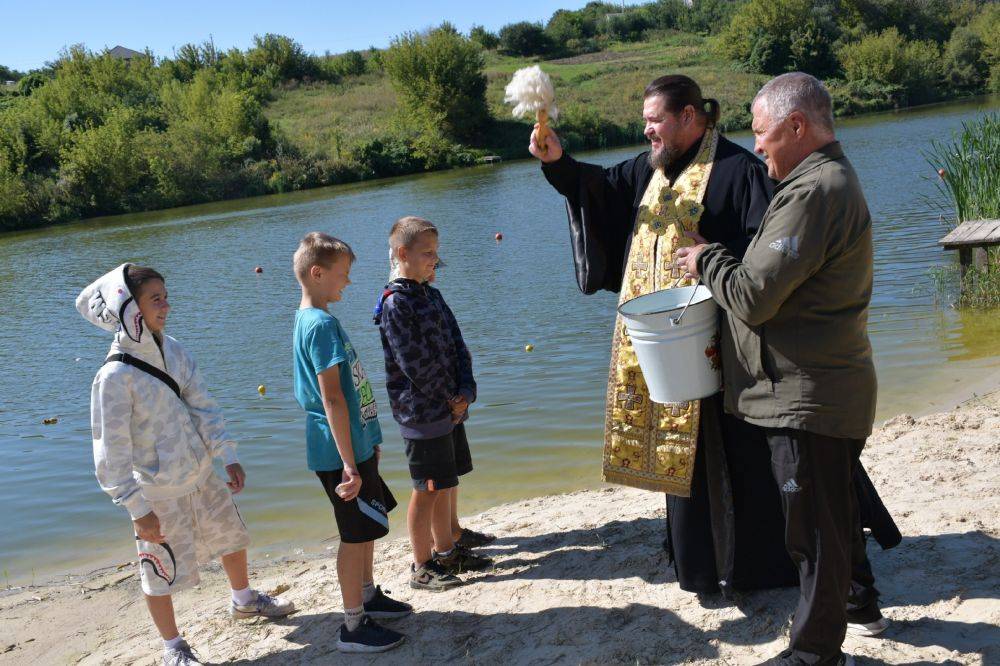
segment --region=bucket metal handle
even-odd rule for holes
[[[695,295],[697,292],[697,287],[701,282],[701,278],[699,277],[695,284],[691,286],[694,287],[688,300],[681,312],[675,317],[669,317],[669,319],[671,326],[680,326],[682,318],[691,304]]]

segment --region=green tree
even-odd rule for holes
[[[423,129],[439,128],[445,136],[460,139],[471,139],[488,121],[489,117],[485,99],[486,79],[483,69],[485,64],[480,45],[460,35],[448,23],[426,34],[406,33],[396,38],[385,53],[385,69],[408,114],[419,120]]]
[[[185,44],[178,48],[173,59],[167,61],[162,64],[169,68],[175,78],[185,81],[191,80],[196,72],[201,69],[217,66],[224,55],[218,51],[212,41],[207,41],[199,45],[191,43]]]
[[[966,92],[978,92],[984,88],[989,76],[989,66],[984,58],[984,45],[978,34],[973,30],[964,26],[958,26],[953,32],[945,48],[944,57],[945,82],[953,89]]]
[[[1000,4],[990,3],[983,7],[980,13],[969,23],[969,27],[976,35],[983,45],[982,59],[989,71],[989,88],[994,92],[1000,92]]]
[[[15,82],[22,78],[24,74],[6,66],[0,65],[0,83],[10,80]]]
[[[960,0],[840,0],[839,17],[845,33],[855,39],[868,34],[881,32],[892,27],[905,37],[920,40],[932,40],[940,43],[946,41],[959,19],[965,11]]]
[[[835,26],[827,17],[822,4],[801,0],[751,0],[739,8],[719,38],[718,45],[722,54],[736,62],[749,71],[770,74],[801,70],[822,77],[834,72],[838,64],[833,49]]]
[[[490,50],[497,48],[499,43],[499,39],[496,34],[488,30],[484,26],[478,25],[473,25],[469,35],[470,39],[480,44],[483,49]]]
[[[544,30],[554,44],[565,44],[571,40],[584,40],[593,36],[596,31],[596,22],[587,19],[582,12],[567,10],[557,10],[548,21]]]
[[[543,55],[550,52],[554,48],[551,40],[539,23],[519,22],[506,25],[501,28],[499,35],[499,44],[501,52],[509,55],[526,57],[527,56]]]

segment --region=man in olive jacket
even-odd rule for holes
[[[781,491],[786,524],[786,547],[799,569],[801,592],[791,630],[789,649],[768,663],[797,664],[838,664],[849,660],[840,650],[848,625],[854,634],[875,635],[888,626],[880,614],[851,479],[866,437],[871,433],[876,400],[876,379],[866,327],[873,272],[871,219],[859,181],[834,136],[830,97],[822,83],[807,74],[789,73],[767,82],[752,105],[755,151],[766,156],[769,175],[779,182],[760,228],[741,260],[720,245],[704,243],[677,252],[677,261],[691,275],[700,275],[721,307],[728,311],[729,343],[722,351],[726,409],[741,419],[764,428],[772,454],[772,469]]]

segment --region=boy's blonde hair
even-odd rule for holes
[[[389,239],[391,249],[395,250],[401,247],[410,248],[417,237],[424,233],[428,232],[438,236],[438,231],[435,225],[426,219],[414,216],[405,216],[396,221],[391,229]]]
[[[293,266],[295,274],[300,281],[304,280],[312,267],[318,265],[324,268],[330,268],[340,257],[347,256],[352,264],[357,258],[348,243],[322,232],[310,232],[301,240],[293,258]]]
[[[406,216],[397,220],[391,228],[389,238],[390,249],[389,253],[390,267],[390,282],[400,276],[396,251],[402,247],[409,248],[422,233],[431,233],[438,237],[438,231],[435,225],[426,219],[414,216]]]

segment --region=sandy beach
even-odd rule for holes
[[[284,621],[235,623],[226,614],[228,596],[224,576],[217,566],[207,568],[200,588],[179,595],[175,602],[184,635],[206,663],[264,664],[461,662],[478,664],[619,663],[756,663],[781,650],[797,595],[795,590],[748,593],[730,602],[716,596],[702,598],[679,589],[661,551],[664,509],[663,495],[615,487],[513,502],[465,519],[468,525],[502,536],[487,552],[496,558],[495,569],[469,577],[469,585],[440,594],[412,591],[407,584],[408,542],[400,538],[377,546],[375,579],[394,596],[413,603],[418,612],[391,625],[409,635],[406,645],[393,652],[371,658],[341,655],[334,648],[341,607],[333,557],[290,556],[254,562],[251,569],[256,586],[292,597],[299,610]],[[887,552],[870,542],[869,551],[891,627],[880,639],[848,638],[844,648],[865,663],[911,664],[916,663],[1000,664],[1000,393],[995,392],[950,410],[918,418],[900,414],[872,435],[862,459],[904,535],[903,544]],[[133,563],[124,564],[44,586],[13,589],[0,594],[0,664],[159,664],[160,645],[144,608]]]

